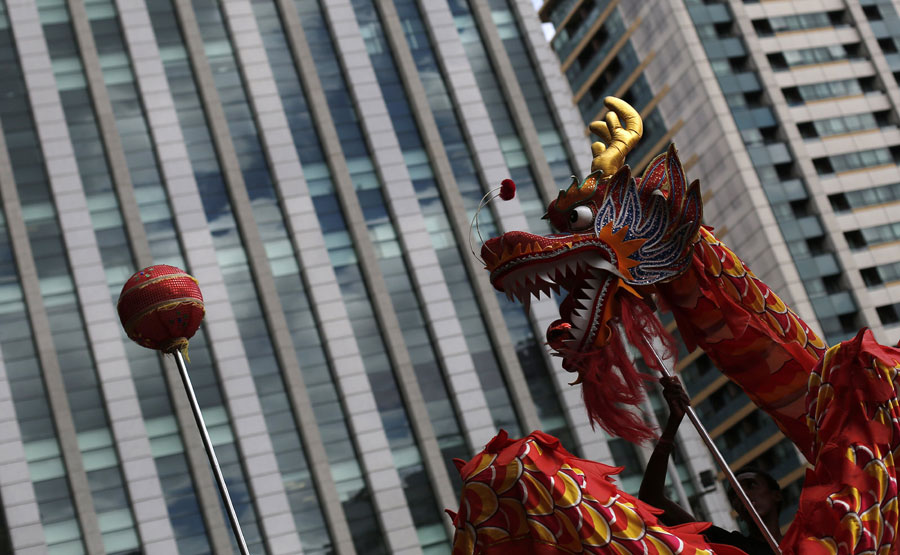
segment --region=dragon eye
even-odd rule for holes
[[[591,207],[584,205],[573,207],[569,214],[569,227],[571,231],[581,231],[586,229],[594,223],[595,216]]]

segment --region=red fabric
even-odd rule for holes
[[[621,304],[620,319],[627,338],[632,345],[639,350],[646,365],[651,369],[664,373],[663,368],[657,356],[674,364],[677,351],[675,340],[665,329],[659,319],[645,301],[629,294],[621,294]]]
[[[117,306],[120,320],[129,338],[147,348],[168,351],[185,346],[187,341],[198,329],[204,316],[203,298],[196,280],[179,268],[166,265],[153,265],[137,272],[124,284]]]
[[[699,535],[707,525],[699,523],[673,527],[660,526],[656,518],[657,510],[618,490],[612,478],[620,469],[574,457],[551,436],[537,431],[520,440],[511,440],[502,432],[476,457],[460,467],[464,485],[459,513],[452,513],[455,530],[453,555],[483,555],[599,553],[607,554],[704,553],[740,555],[744,552],[733,547],[708,543]],[[898,472],[894,459],[900,448],[900,349],[881,346],[866,328],[853,339],[829,349],[810,372],[805,418],[809,427],[812,468],[808,471],[797,515],[780,545],[783,555],[898,554],[900,546],[895,537],[900,525],[900,505],[898,501]]]
[[[825,351],[825,343],[764,284],[749,269],[733,252],[713,235],[710,228],[701,228],[691,267],[680,278],[656,286],[660,304],[674,314],[681,336],[690,350],[700,346],[723,373],[744,389],[750,398],[770,415],[781,429],[811,461],[812,437],[806,423],[805,404],[807,382],[811,371]]]
[[[900,350],[879,345],[868,329],[864,329],[854,338],[830,349],[812,372],[807,400],[808,424],[814,436],[814,466],[807,474],[796,517],[782,543],[784,554],[899,553],[895,535],[900,525],[897,500],[897,471],[894,458],[900,447],[900,403],[898,399],[898,376],[900,372]]]
[[[566,368],[579,374],[574,384],[582,385],[582,396],[592,425],[597,424],[609,434],[637,443],[642,443],[656,438],[656,431],[641,417],[640,408],[645,397],[645,382],[657,380],[655,376],[638,370],[627,350],[619,326],[613,324],[618,320],[628,341],[641,352],[648,367],[661,372],[661,367],[649,345],[654,345],[664,359],[675,357],[674,339],[663,327],[648,305],[629,287],[620,283],[613,290],[608,310],[612,314],[620,315],[616,320],[604,324],[607,336],[604,346],[594,351],[582,352],[560,349],[567,359]]]
[[[679,553],[704,554],[713,552],[700,533],[708,523],[694,523],[673,527],[661,526],[657,520],[658,511],[617,488],[612,477],[622,469],[577,458],[563,448],[555,437],[537,431],[524,438],[513,441],[502,430],[479,455],[463,465],[460,471],[464,484],[458,513],[451,513],[455,529],[453,555],[549,555],[583,553],[620,555],[626,553],[649,555]],[[742,551],[729,548],[720,553],[741,555]]]

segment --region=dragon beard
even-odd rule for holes
[[[627,438],[637,444],[656,438],[656,433],[636,411],[627,408],[641,405],[645,398],[645,382],[658,380],[654,375],[639,370],[626,346],[626,341],[639,351],[649,368],[660,372],[664,371],[656,355],[664,359],[672,358],[676,351],[674,338],[666,330],[646,302],[630,288],[620,282],[608,302],[611,313],[619,315],[603,323],[603,347],[580,351],[566,345],[566,336],[571,334],[570,325],[562,320],[555,321],[548,330],[548,344],[558,356],[562,357],[566,371],[577,373],[577,378],[570,385],[581,384],[585,407],[592,425],[597,424],[610,435]],[[611,280],[620,281],[611,275]]]

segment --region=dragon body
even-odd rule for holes
[[[654,159],[639,179],[632,176],[623,159],[640,137],[643,127],[635,110],[619,99],[607,98],[607,119],[590,125],[601,140],[593,144],[591,174],[568,187],[549,205],[546,217],[557,232],[547,237],[514,230],[484,243],[481,253],[495,288],[523,301],[553,291],[564,296],[559,308],[560,316],[547,330],[547,342],[581,386],[590,418],[609,432],[637,442],[653,437],[653,432],[633,410],[622,410],[643,400],[644,381],[656,379],[636,369],[624,345],[626,340],[639,350],[649,368],[661,369],[651,349],[673,352],[673,341],[651,310],[654,305],[672,313],[688,349],[701,347],[719,368],[771,416],[811,463],[796,519],[781,545],[785,553],[894,553],[898,517],[896,472],[893,458],[900,448],[900,405],[897,387],[900,374],[900,351],[877,344],[867,330],[828,351],[824,342],[715,235],[701,223],[702,209],[698,182],[688,184],[674,146]],[[666,528],[657,522],[653,510],[614,487],[614,468],[574,458],[549,437],[537,431],[521,441],[510,441],[502,433],[481,454],[460,469],[464,482],[462,508],[453,518],[457,529],[453,553],[735,553],[734,547],[707,545],[696,528]]]

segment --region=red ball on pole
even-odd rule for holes
[[[188,339],[192,337],[201,324],[205,312],[201,292],[196,279],[177,267],[166,265],[154,265],[140,270],[130,277],[124,285],[117,304],[120,320],[129,338],[145,347],[173,354],[193,414],[233,531],[241,555],[249,555],[249,551],[208,431],[184,361],[187,356]]]
[[[205,313],[202,295],[196,279],[177,267],[159,264],[147,267],[133,274],[124,285],[117,304],[120,320],[129,338],[142,346],[168,353],[176,351],[186,352],[189,340],[199,328]]]

